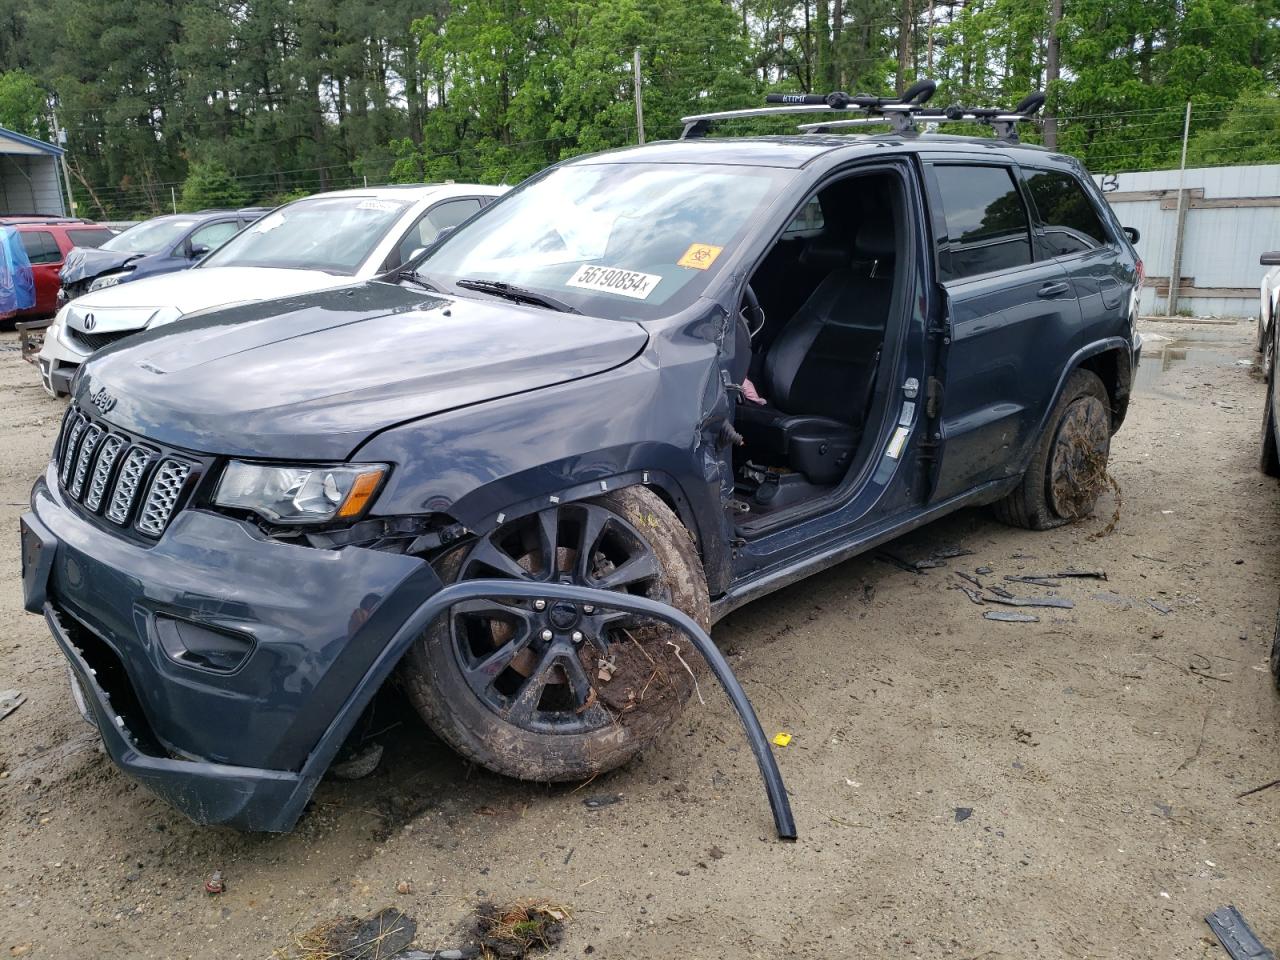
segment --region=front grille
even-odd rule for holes
[[[191,464],[175,459],[166,459],[160,463],[152,479],[147,497],[141,510],[137,523],[138,529],[148,535],[159,536],[171,518],[191,471]]]
[[[115,523],[122,525],[126,523],[135,501],[143,477],[152,455],[146,448],[134,447],[127,454],[120,471],[112,498],[106,512],[107,518]]]
[[[67,327],[67,332],[73,342],[87,350],[96,351],[138,332],[137,330],[116,331],[97,333],[91,333]]]
[[[162,535],[200,472],[201,464],[198,460],[162,450],[151,444],[119,432],[103,421],[90,419],[79,407],[71,407],[65,420],[54,452],[60,485],[69,499],[79,502],[85,510],[119,528],[154,539]]]

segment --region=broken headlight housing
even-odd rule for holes
[[[327,465],[264,464],[232,460],[224,470],[213,499],[217,506],[250,511],[271,523],[285,525],[320,524],[341,520],[354,520],[361,516],[372,501],[389,469],[385,464]]]

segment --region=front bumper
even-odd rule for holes
[[[90,520],[62,496],[51,470],[33,488],[30,511],[22,519],[24,600],[27,610],[42,613],[67,660],[113,762],[197,822],[225,824],[252,831],[288,831],[348,732],[398,659],[387,655],[406,620],[442,586],[429,565],[417,559],[362,549],[323,550],[268,541],[235,519],[194,509],[181,511],[157,544],[131,542]],[[161,624],[174,621],[243,638],[251,652],[232,670],[216,671],[176,660],[161,637]]]

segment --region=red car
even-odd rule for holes
[[[67,253],[74,247],[97,247],[115,235],[115,231],[105,226],[73,218],[34,216],[0,216],[0,227],[14,228],[19,235],[31,264],[36,298],[35,306],[18,314],[15,319],[28,320],[53,315],[56,311],[56,298],[60,283],[59,274]]]

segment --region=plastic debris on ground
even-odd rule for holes
[[[1012,611],[987,611],[983,613],[984,619],[1001,622],[1018,623],[1030,623],[1039,622],[1039,617],[1032,615],[1020,613]]]
[[[1275,960],[1275,954],[1263,945],[1235,906],[1230,905],[1218,909],[1206,917],[1206,922],[1217,937],[1232,960]]]
[[[791,743],[793,738],[791,734],[784,732],[780,732],[774,737],[772,741],[776,746],[785,747]]]
[[[15,689],[11,690],[0,691],[0,720],[2,720],[11,714],[26,702],[27,697],[18,690]]]
[[[220,871],[215,870],[204,882],[204,889],[207,895],[213,896],[221,894],[225,891],[226,887],[224,879]]]

